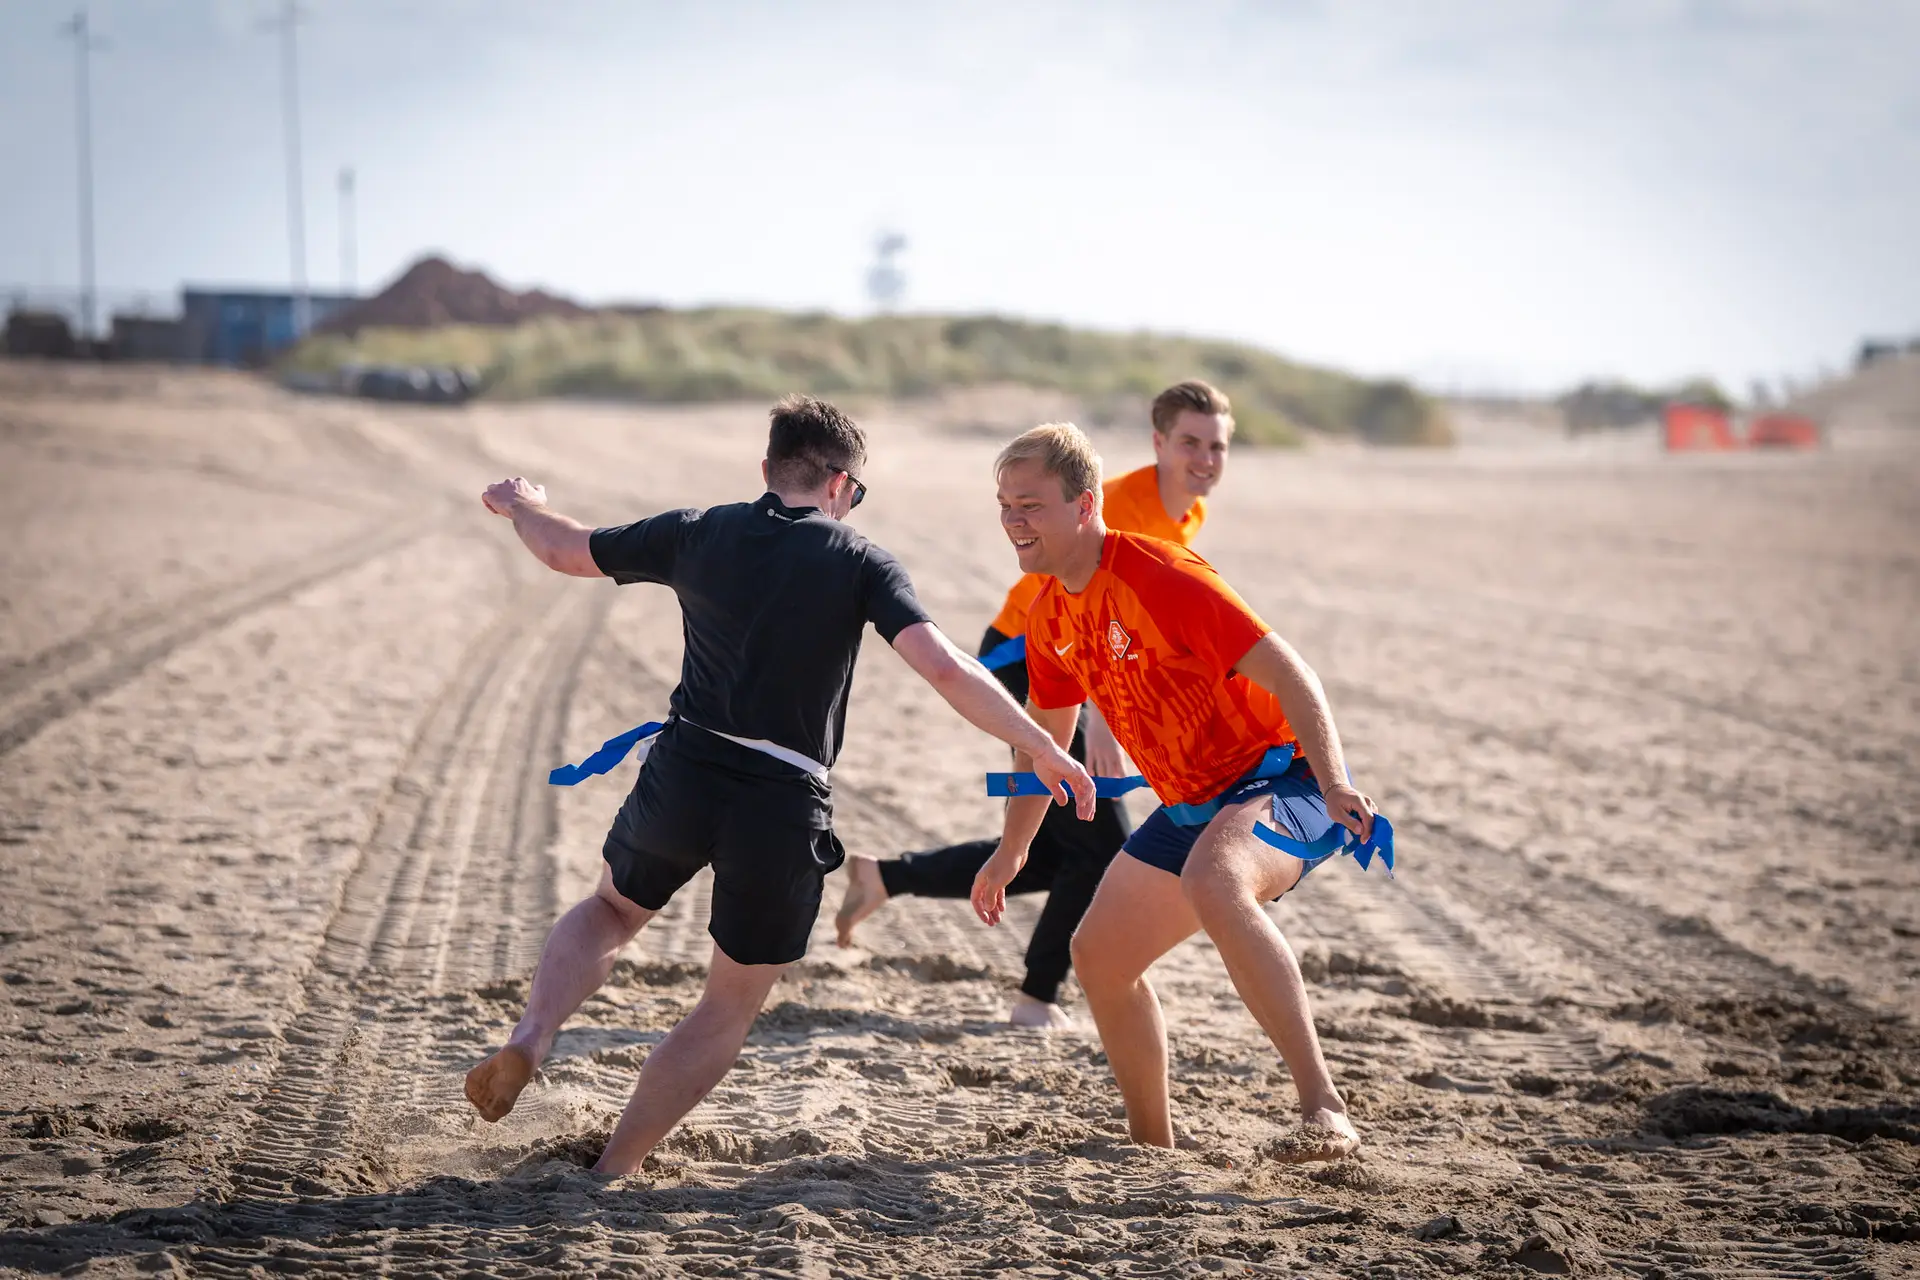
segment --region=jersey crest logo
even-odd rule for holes
[[[1130,648],[1132,639],[1116,618],[1109,621],[1107,633],[1108,644],[1115,661],[1123,659]]]

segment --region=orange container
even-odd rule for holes
[[[1717,409],[1696,404],[1672,403],[1663,410],[1664,444],[1667,451],[1716,451],[1733,450],[1741,447],[1724,413]]]

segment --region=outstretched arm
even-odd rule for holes
[[[532,484],[520,476],[490,485],[482,494],[482,502],[489,511],[512,520],[517,534],[532,554],[548,567],[571,576],[588,577],[605,576],[592,557],[589,547],[591,529],[575,520],[552,511],[547,506],[544,486]]]
[[[990,926],[999,923],[1005,909],[1005,889],[1020,872],[1028,859],[1031,844],[1045,818],[1047,803],[1044,797],[1013,796],[1007,801],[1001,841],[993,854],[976,874],[970,897],[977,916]],[[1072,741],[1080,708],[1073,706],[1045,710],[1029,703],[1028,715],[1046,731],[1057,748],[1064,749]],[[1024,771],[1030,767],[1029,757],[1016,750],[1014,771]]]
[[[932,623],[920,622],[902,629],[892,641],[895,651],[969,722],[1031,759],[1031,767],[1061,804],[1072,798],[1083,821],[1093,817],[1095,810],[1094,784],[1084,768],[1016,704],[1004,688],[979,662],[959,649]]]
[[[1318,677],[1296,650],[1276,633],[1268,631],[1235,665],[1234,670],[1274,695],[1297,736],[1302,751],[1320,783],[1330,816],[1364,840],[1371,837],[1374,803],[1350,784],[1343,750],[1324,688]]]

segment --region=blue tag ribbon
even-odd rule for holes
[[[1042,780],[1033,772],[1015,773],[990,773],[986,775],[987,795],[997,797],[1051,795]],[[1124,777],[1094,777],[1096,797],[1104,799],[1118,798],[1149,785],[1143,776],[1133,775]]]
[[[1026,653],[1026,636],[1020,635],[1003,642],[979,657],[981,664],[989,670],[997,670],[1024,661]]]
[[[993,798],[1050,794],[1035,772],[1017,773],[987,773],[986,778],[987,794]],[[1094,776],[1096,796],[1102,799],[1118,798],[1150,785],[1142,775],[1131,775],[1123,777]],[[1293,746],[1271,747],[1259,766],[1240,781],[1278,777],[1290,767],[1294,754]],[[1172,820],[1184,826],[1203,826],[1223,807],[1218,800],[1196,805],[1165,805]]]
[[[662,722],[648,722],[607,740],[581,763],[564,765],[549,771],[549,784],[557,786],[574,786],[591,777],[607,773],[624,761],[636,745],[657,736],[665,727]]]
[[[1256,822],[1253,829],[1255,836],[1270,846],[1306,862],[1315,863],[1339,853],[1351,853],[1363,871],[1370,869],[1373,856],[1378,855],[1389,877],[1393,879],[1394,865],[1393,830],[1388,818],[1376,813],[1373,819],[1371,838],[1363,842],[1351,831],[1336,822],[1327,832],[1310,842],[1298,840],[1261,822]]]

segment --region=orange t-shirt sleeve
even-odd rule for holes
[[[1034,601],[1046,585],[1047,578],[1042,575],[1024,574],[1009,592],[1001,610],[989,625],[1009,638],[1025,634],[1027,627],[1027,615]]]
[[[1261,638],[1272,630],[1205,560],[1190,553],[1167,564],[1167,572],[1155,576],[1149,607],[1173,641],[1202,660],[1217,675],[1224,679]]]

